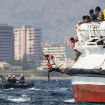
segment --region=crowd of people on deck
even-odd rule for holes
[[[17,82],[21,83],[22,84],[26,83],[25,82],[25,76],[24,78],[23,74],[21,74],[20,80],[17,80],[15,76],[16,75],[13,75],[12,79],[10,74],[8,77],[7,82],[8,84],[12,84],[13,82],[13,84]]]
[[[94,9],[92,9],[89,11],[89,15],[91,16],[86,15],[85,17],[85,14],[82,18],[83,21],[78,24],[80,24],[90,22],[94,21],[92,22],[103,21],[105,20],[105,9],[102,11],[100,7],[98,5],[95,9],[95,13],[94,14]],[[72,47],[76,53],[75,57],[75,61],[77,61],[77,60],[81,54],[80,52],[75,49],[75,44],[78,40],[78,37],[71,37],[70,40],[72,44]],[[97,42],[97,45],[104,45],[104,43],[102,39],[101,41]]]
[[[94,9],[92,9],[89,11],[89,15],[86,15],[86,16],[85,15],[82,18],[83,21],[82,22],[80,22],[80,25],[81,23],[85,23],[85,22],[92,22],[93,21],[95,22],[95,21],[104,21],[105,20],[105,9],[102,11],[101,8],[98,6],[95,8],[95,13],[94,13]],[[90,16],[89,16],[90,15]]]

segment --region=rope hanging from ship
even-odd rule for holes
[[[96,67],[92,69],[99,69],[103,67],[105,60],[104,58],[104,60],[98,68],[96,65]]]

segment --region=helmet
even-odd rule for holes
[[[11,77],[9,74],[8,77]]]
[[[23,77],[23,74],[21,74],[21,77]]]
[[[15,75],[12,76],[15,77]]]

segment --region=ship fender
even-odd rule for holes
[[[98,76],[102,76],[100,77],[104,76],[105,78],[105,69],[86,69],[72,68],[65,68],[64,73],[65,71],[65,74],[72,76],[77,76],[75,75],[79,76],[77,75],[86,76],[91,76],[89,77],[93,76],[91,77]]]

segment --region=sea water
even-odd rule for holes
[[[45,80],[26,80],[26,82],[34,82],[34,87],[26,89],[12,89],[14,88],[8,89],[4,89],[6,90],[0,89],[0,105],[105,105],[101,103],[95,103],[79,102],[75,102],[73,98],[72,87],[70,78],[69,80],[52,80],[49,82],[45,82]]]

